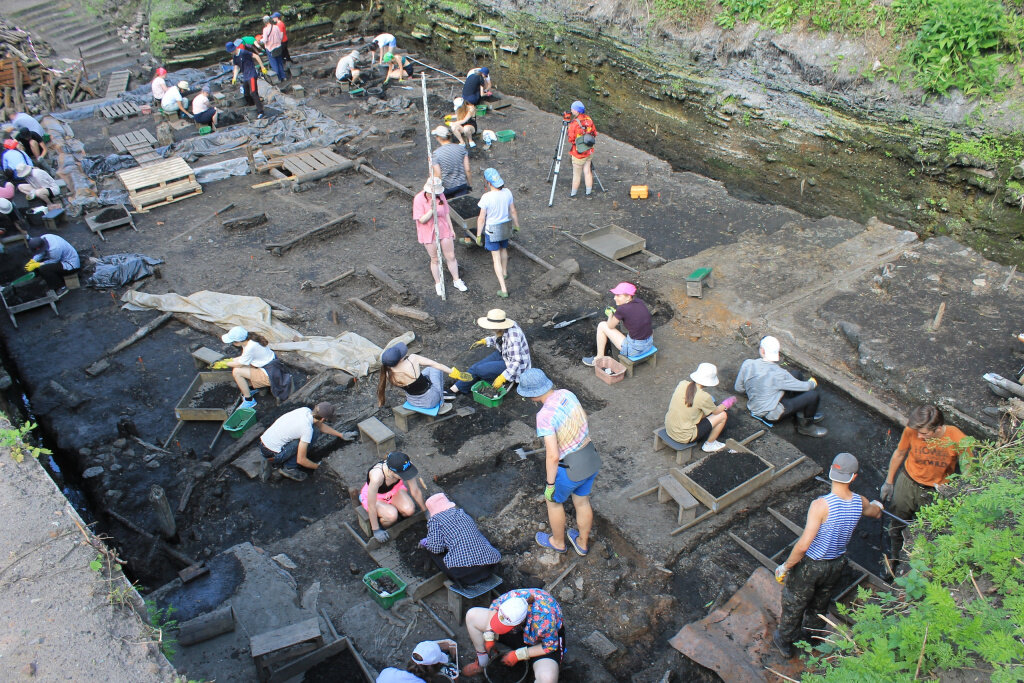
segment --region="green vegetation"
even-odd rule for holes
[[[149,19],[150,39],[150,47],[153,55],[159,58],[164,56],[164,47],[167,41],[166,29],[184,24],[191,16],[196,9],[192,3],[187,0],[162,0],[152,6]]]
[[[177,641],[167,636],[167,632],[176,630],[179,622],[171,616],[175,609],[171,604],[165,608],[158,608],[155,602],[151,600],[145,600],[149,620],[148,629],[150,638],[158,644],[162,652],[168,659],[172,658],[176,651]]]
[[[1024,157],[1024,136],[1019,135],[1014,138],[1000,138],[990,135],[985,135],[980,138],[966,138],[961,134],[952,132],[947,142],[947,151],[950,157],[959,157],[964,156],[977,161],[973,162],[998,166],[1005,164],[1014,164]]]
[[[19,464],[27,454],[36,459],[41,455],[48,455],[52,452],[45,448],[36,446],[26,441],[26,437],[37,425],[29,421],[18,427],[0,427],[0,447],[10,449],[11,457]],[[0,412],[0,421],[9,422],[8,418]]]
[[[916,535],[910,547],[909,573],[896,580],[896,592],[872,594],[860,588],[858,607],[842,611],[851,618],[852,626],[838,625],[809,660],[809,671],[803,679],[841,682],[866,680],[905,681],[940,677],[942,670],[971,669],[995,682],[1023,680],[1024,669],[1024,562],[1021,558],[1024,541],[1024,429],[1019,428],[1008,443],[972,442],[974,455],[968,474],[951,477],[949,489],[942,492],[931,505],[923,507],[911,529]]]

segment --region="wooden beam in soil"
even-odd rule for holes
[[[264,245],[264,248],[276,256],[280,256],[284,253],[303,241],[316,237],[324,238],[339,232],[343,224],[352,220],[355,218],[355,212],[350,212],[325,223],[312,229],[300,234],[293,238],[281,243],[269,243]]]
[[[161,326],[173,317],[173,313],[167,312],[160,315],[145,325],[141,327],[129,337],[123,340],[106,351],[103,356],[112,356],[125,348],[138,341]]]

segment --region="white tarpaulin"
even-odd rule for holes
[[[379,367],[379,359],[382,349],[358,334],[347,332],[336,337],[307,337],[285,324],[272,320],[271,306],[259,297],[233,295],[203,290],[186,297],[175,293],[156,295],[132,291],[126,292],[122,298],[126,308],[133,310],[152,309],[189,314],[227,329],[239,325],[266,338],[274,351],[291,351],[325,366],[343,370],[358,378]]]

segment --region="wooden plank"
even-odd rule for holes
[[[322,638],[319,623],[319,618],[314,617],[309,619],[251,637],[250,641],[251,655],[254,658],[285,648],[303,643],[310,640]]]
[[[300,676],[318,664],[351,647],[347,638],[338,638],[332,642],[294,661],[275,669],[270,676],[269,683],[275,683],[287,681]]]
[[[181,157],[172,157],[159,164],[155,164],[145,169],[130,169],[117,172],[118,177],[128,190],[137,189],[169,180],[176,180],[193,175],[193,171]]]
[[[321,150],[326,157],[335,163],[341,163],[349,160],[339,155],[327,147]]]

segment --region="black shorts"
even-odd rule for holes
[[[216,112],[215,108],[211,107],[193,116],[196,123],[203,124],[209,124],[211,123]]]
[[[529,647],[525,642],[523,638],[524,634],[522,629],[516,629],[498,637],[498,642],[514,650],[523,647]],[[548,658],[561,665],[565,650],[565,639],[564,624],[558,631],[559,644],[557,649],[551,652],[538,657],[531,658],[531,661]]]
[[[707,417],[703,417],[696,425],[697,430],[697,434],[693,441],[695,442],[700,441],[705,441],[711,433],[713,426],[710,422]]]

